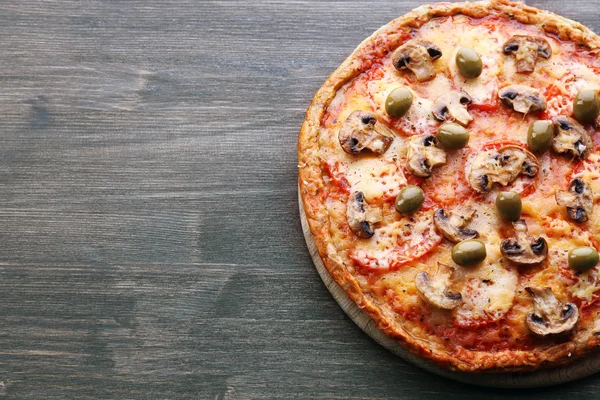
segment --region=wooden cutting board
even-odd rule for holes
[[[593,354],[571,365],[529,373],[487,373],[481,374],[453,371],[442,368],[409,352],[402,346],[390,338],[377,328],[373,320],[350,299],[344,291],[333,279],[329,274],[319,255],[317,247],[307,221],[301,197],[299,196],[299,207],[302,227],[305,239],[313,262],[321,278],[332,295],[339,305],[354,322],[375,341],[393,353],[407,361],[421,368],[433,373],[462,382],[486,387],[509,388],[530,388],[554,385],[571,381],[585,377],[600,371],[600,354]]]

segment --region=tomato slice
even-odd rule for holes
[[[326,171],[335,184],[346,193],[350,193],[351,185],[347,179],[342,171],[339,161],[332,161],[330,160],[324,163],[324,167]]]
[[[564,266],[559,269],[561,274],[569,284],[568,288],[573,297],[573,301],[582,309],[587,308],[597,303],[600,298],[600,271],[596,268],[586,271],[581,272],[573,270],[567,266]]]
[[[502,190],[511,190],[519,193],[521,197],[525,197],[535,192],[540,173],[534,177],[530,177],[523,175],[519,175],[517,179],[509,185],[502,187]],[[524,143],[516,140],[508,139],[501,139],[499,140],[491,141],[484,144],[478,152],[470,151],[469,155],[473,157],[480,153],[480,152],[492,150],[497,150],[505,146],[511,145],[523,148],[525,150],[529,151]]]
[[[370,240],[372,246],[361,247],[359,243],[354,250],[349,256],[357,265],[360,273],[365,274],[376,272],[380,273],[394,271],[406,265],[424,257],[430,253],[442,242],[443,238],[435,230],[431,222],[423,233],[418,233],[412,224],[407,224],[402,225],[405,221],[397,221],[401,223],[391,224],[377,231],[374,237]],[[387,240],[391,234],[395,235],[397,231],[401,231],[399,235],[392,237],[397,240],[394,242]],[[391,243],[390,247],[379,250],[377,247],[382,244]],[[398,229],[400,225],[405,229]]]
[[[454,325],[466,328],[477,328],[499,320],[507,314],[512,307],[518,282],[518,272],[514,269],[507,269],[497,262],[483,265],[472,271],[460,271],[466,275],[464,279],[465,283],[461,291],[463,302],[454,312]]]

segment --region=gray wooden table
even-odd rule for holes
[[[0,4],[0,398],[53,399],[76,398],[101,399],[289,399],[486,398],[577,399],[597,398],[600,376],[549,389],[505,393],[467,386],[428,374],[400,360],[373,342],[344,315],[319,279],[303,242],[296,200],[296,140],[305,109],[323,81],[363,38],[385,23],[421,3],[417,1],[342,2],[332,1],[70,1],[4,0]],[[600,30],[600,12],[592,0],[529,1]]]

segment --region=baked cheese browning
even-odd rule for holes
[[[420,343],[428,343],[439,361],[472,371],[503,366],[494,361],[495,352],[523,351],[535,366],[544,361],[535,354],[550,354],[570,339],[586,334],[590,321],[583,316],[600,308],[600,277],[597,266],[581,273],[567,266],[568,251],[580,245],[599,249],[600,219],[592,206],[584,223],[576,223],[566,207],[581,208],[567,188],[574,179],[584,180],[591,188],[585,204],[594,204],[594,193],[600,193],[600,160],[593,145],[600,137],[591,121],[583,125],[572,118],[576,113],[574,106],[583,90],[600,88],[600,69],[595,65],[596,53],[567,40],[561,35],[546,35],[540,23],[525,24],[498,14],[474,18],[459,14],[444,16],[443,12],[404,29],[395,28],[368,44],[369,56],[351,66],[358,71],[335,87],[330,101],[322,103],[324,111],[317,130],[319,164],[323,169],[323,189],[318,192],[328,210],[323,223],[330,238],[326,254],[336,258],[335,272],[344,274],[345,289],[353,292],[385,331],[420,352]],[[357,111],[370,113],[392,139],[387,149],[352,152],[339,137],[343,124]],[[477,236],[487,251],[484,261],[472,267],[457,266],[451,259],[452,245]],[[524,221],[503,220],[493,206],[500,188],[520,193]],[[364,230],[358,217],[352,230],[347,211],[355,192],[361,192],[364,206],[382,214]],[[436,143],[436,133],[445,120],[468,126],[468,138],[459,145]],[[395,211],[395,198],[410,185],[421,188],[422,199],[414,214]],[[576,305],[568,312],[544,309],[525,288],[542,292],[549,286],[557,303]],[[548,121],[545,132],[550,132],[551,152],[545,138],[530,140],[529,127],[539,119]],[[481,65],[466,65],[458,54],[469,48],[478,56]],[[571,320],[577,310],[583,317],[570,328],[557,323]],[[573,336],[541,333],[546,326],[551,333],[561,329]],[[528,368],[521,358],[510,367]],[[399,41],[390,46],[386,35]],[[529,314],[537,326],[528,324]],[[577,352],[585,351],[581,340]]]
[[[568,191],[558,190],[555,193],[555,198],[558,205],[566,207],[567,214],[572,221],[579,223],[586,222],[593,211],[593,194],[589,184],[579,178],[573,179],[569,185]]]
[[[515,236],[505,240],[501,243],[501,251],[503,256],[509,260],[517,264],[524,265],[538,264],[545,260],[548,252],[548,246],[546,240],[542,237],[533,238],[529,233],[524,218],[513,222]]]
[[[513,145],[508,145],[495,150],[484,151],[477,155],[473,161],[469,178],[469,182],[472,188],[476,191],[482,193],[490,191],[495,183],[505,186],[513,182],[521,174],[532,177],[538,174],[540,166],[535,156],[530,152],[520,147]]]
[[[546,58],[550,58],[552,54],[552,49],[547,40],[542,37],[537,37],[526,35],[514,35],[504,44],[503,48],[504,54],[514,54],[517,72],[534,72],[536,62],[539,56]]]

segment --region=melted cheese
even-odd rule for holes
[[[402,314],[416,311],[435,320],[435,324],[468,328],[511,316],[506,325],[516,337],[528,334],[524,322],[526,313],[531,311],[531,301],[524,288],[552,286],[558,299],[579,298],[589,302],[600,289],[599,272],[595,269],[576,280],[563,276],[568,250],[577,245],[590,245],[600,234],[600,207],[596,206],[590,222],[579,226],[571,222],[554,200],[554,190],[565,190],[570,178],[580,176],[591,184],[597,200],[600,195],[600,156],[593,154],[584,163],[578,174],[571,176],[576,163],[550,152],[538,156],[541,165],[539,176],[534,179],[519,177],[508,189],[523,192],[523,214],[532,236],[545,236],[549,247],[548,261],[523,273],[506,259],[501,263],[500,242],[514,234],[510,224],[500,220],[494,206],[496,188],[489,193],[476,195],[466,183],[471,164],[490,142],[519,141],[525,146],[529,124],[539,118],[549,119],[572,113],[572,102],[578,91],[585,87],[600,87],[600,77],[590,67],[579,64],[567,46],[546,35],[553,49],[551,59],[538,58],[534,73],[516,73],[514,56],[503,55],[502,45],[514,34],[544,35],[538,27],[510,24],[495,30],[493,24],[471,23],[465,15],[429,21],[414,32],[414,39],[428,40],[439,46],[443,54],[434,64],[437,75],[432,81],[417,83],[410,71],[396,71],[391,64],[391,55],[386,56],[370,71],[366,71],[340,89],[328,109],[329,114],[320,133],[321,159],[339,163],[338,173],[347,179],[353,190],[363,191],[366,199],[382,208],[383,217],[371,239],[349,238],[345,220],[345,203],[339,199],[327,199],[326,205],[331,221],[331,234],[342,257],[364,289],[388,312],[392,309],[401,316],[395,320],[406,322]],[[403,174],[407,137],[418,134],[435,133],[440,124],[431,113],[433,102],[440,96],[451,91],[465,91],[473,98],[473,106],[469,110],[474,119],[469,125],[470,138],[466,149],[447,152],[447,163],[434,169],[432,176],[420,184],[425,191],[427,206],[410,218],[394,212],[392,201],[401,187],[418,180]],[[467,227],[477,230],[488,251],[486,262],[471,268],[456,267],[451,260],[452,244],[442,239],[431,223],[433,211],[443,206],[448,212],[462,204],[475,208],[475,216]],[[384,155],[377,157],[370,155],[351,156],[343,152],[336,137],[341,124],[349,114],[358,109],[373,111],[379,120],[395,132],[394,142]],[[498,89],[513,84],[523,84],[537,89],[547,97],[546,113],[526,115],[513,112],[498,102]],[[413,279],[421,271],[428,271],[436,288],[450,287],[462,294],[463,304],[450,313],[436,310],[419,298]],[[471,47],[480,54],[484,67],[480,77],[466,80],[456,68],[455,57],[459,47]],[[400,86],[408,87],[415,97],[407,115],[393,119],[385,112],[385,101],[389,92]],[[367,274],[357,266],[365,266],[377,274]],[[450,265],[449,269],[438,271],[439,264]],[[459,336],[454,343],[462,344]]]
[[[452,53],[449,61],[455,60],[456,54],[461,47],[471,48],[481,55],[483,67],[482,73],[479,77],[471,79],[467,79],[460,74],[455,62],[449,62],[448,65],[449,72],[453,79],[455,87],[459,87],[464,91],[471,96],[474,104],[490,104],[496,101],[499,81],[497,77],[500,72],[503,58],[503,54],[499,52],[488,52],[489,48],[498,46],[505,39],[498,31],[490,32],[481,27],[477,27],[462,33],[460,38],[459,45],[452,48]]]
[[[515,293],[518,282],[518,275],[515,269],[508,270],[500,262],[487,263],[471,273],[465,274],[465,286],[461,291],[464,302],[455,312],[456,321],[459,325],[468,326],[474,324],[497,320],[502,317],[509,311],[513,304],[515,297]]]

